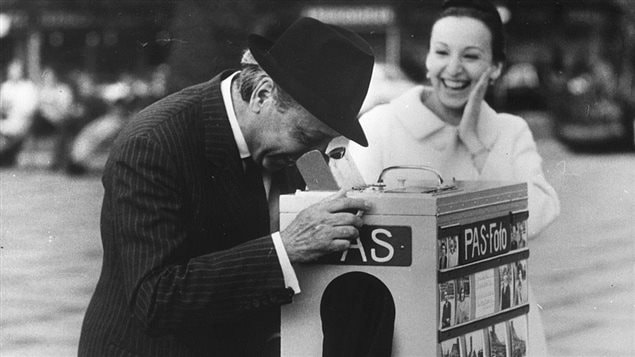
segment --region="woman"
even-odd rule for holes
[[[525,276],[525,272],[523,267],[521,263],[516,263],[516,276],[514,288],[514,305],[517,306],[525,303],[526,299]]]
[[[465,288],[461,286],[459,298],[457,302],[456,315],[456,323],[459,324],[464,323],[469,321],[470,317],[470,307],[471,307],[469,298],[466,298],[465,293]]]
[[[362,116],[361,122],[369,142],[368,149],[351,143],[348,150],[367,183],[374,183],[383,168],[395,165],[427,165],[436,168],[447,178],[454,177],[460,180],[490,180],[523,181],[528,183],[529,236],[534,237],[556,218],[560,210],[557,194],[544,177],[538,152],[530,130],[523,119],[513,115],[495,112],[483,99],[489,83],[496,80],[501,74],[505,58],[503,28],[499,15],[491,4],[482,0],[451,0],[444,3],[442,12],[433,24],[430,41],[430,49],[426,58],[430,87],[418,86],[385,105],[377,106]],[[536,305],[532,302],[529,320],[531,355],[547,356],[543,330]]]
[[[530,236],[535,236],[559,214],[559,202],[555,192],[545,179],[541,166],[542,160],[537,151],[531,132],[523,119],[509,114],[497,113],[483,100],[488,84],[500,77],[505,57],[502,24],[495,8],[485,1],[450,0],[445,2],[443,11],[433,25],[430,41],[430,48],[426,61],[431,87],[417,86],[388,104],[377,106],[362,116],[361,122],[369,142],[368,149],[351,143],[349,152],[367,183],[375,183],[383,168],[395,165],[426,165],[438,169],[444,177],[462,180],[490,180],[523,181],[528,183],[529,197],[529,222]],[[413,172],[417,178],[421,178],[421,173]]]

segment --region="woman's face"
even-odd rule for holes
[[[468,17],[456,17],[452,16],[440,19],[433,25],[430,41],[430,50],[426,58],[426,65],[430,80],[440,104],[451,109],[461,109],[467,102],[470,92],[482,74],[494,64],[492,54],[492,36],[487,27],[481,21]],[[494,79],[500,75],[501,64],[497,64],[499,68],[490,76]]]

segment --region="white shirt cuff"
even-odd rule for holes
[[[279,231],[271,234],[274,245],[279,261],[281,267],[286,288],[293,288],[294,294],[298,294],[301,292],[297,278],[297,277],[288,257],[286,250],[284,247]]]

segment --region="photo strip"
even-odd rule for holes
[[[444,283],[439,284],[439,291],[440,297],[439,302],[440,329],[448,328],[454,325],[455,315],[455,285],[454,281],[449,281]]]
[[[444,341],[441,342],[440,357],[461,357],[460,354],[460,349],[459,344],[460,346],[459,337],[452,339]]]
[[[527,268],[527,260],[522,260],[514,263],[514,274],[513,305],[516,306],[522,305],[528,303]]]
[[[489,357],[509,357],[508,352],[508,342],[506,324],[507,323],[504,322],[488,327],[489,337]]]
[[[474,274],[474,285],[473,292],[475,304],[474,311],[474,317],[479,318],[493,314],[496,312],[497,303],[496,292],[497,292],[496,275],[494,269],[489,269]]]
[[[472,319],[473,313],[472,315],[471,293],[470,277],[465,277],[457,280],[456,290],[457,288],[456,299],[456,325],[468,322]]]
[[[511,345],[511,357],[528,357],[527,349],[528,351],[528,326],[527,315],[522,315],[509,321],[508,322],[508,328],[510,333]]]
[[[447,243],[448,251],[447,255],[448,259],[448,268],[452,268],[458,266],[459,257],[458,244],[458,235],[450,235],[447,239]]]
[[[443,238],[445,239],[439,239],[438,242],[439,247],[438,248],[438,268],[439,270],[443,270],[448,268],[448,250],[447,239]]]
[[[461,356],[470,357],[474,357],[485,356],[485,340],[483,330],[478,330],[462,336],[463,342],[463,348]]]
[[[513,283],[512,281],[513,277],[512,264],[507,264],[499,267],[499,284],[500,288],[499,293],[499,312],[510,308],[512,300],[513,292]]]

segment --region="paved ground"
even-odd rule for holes
[[[531,245],[530,273],[535,292],[542,307],[552,356],[598,357],[635,356],[635,224],[633,220],[635,209],[635,154],[572,154],[550,139],[539,140],[539,148],[545,160],[546,175],[561,196],[562,214],[559,220]],[[101,258],[101,248],[98,231],[100,202],[103,190],[97,176],[75,179],[37,169],[23,169],[0,170],[0,352],[3,357],[24,356],[75,356],[83,313],[99,273]]]

